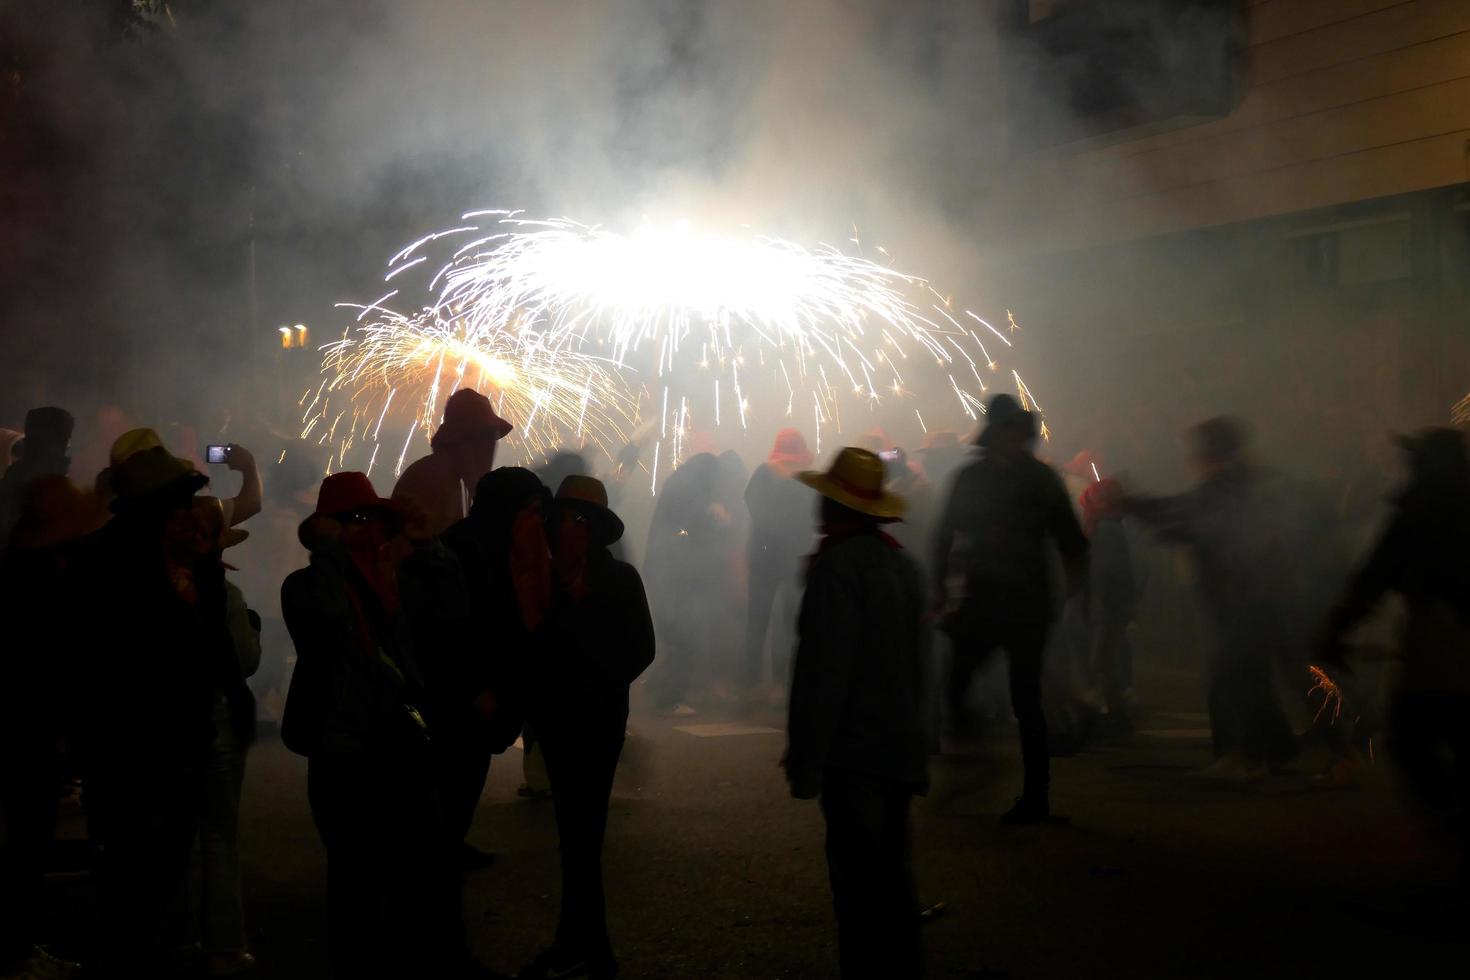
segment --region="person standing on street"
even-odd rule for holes
[[[784,765],[794,798],[819,798],[827,826],[826,852],[837,920],[841,974],[844,980],[867,977],[920,977],[922,970],[919,909],[910,857],[909,809],[913,795],[927,790],[923,663],[925,598],[921,571],[881,526],[902,518],[904,499],[883,489],[884,463],[870,451],[846,447],[826,474],[806,472],[796,478],[820,494],[821,537],[809,569],[799,617]]]
[[[940,605],[947,603],[946,588],[957,540],[964,536],[966,595],[947,625],[955,648],[948,689],[952,724],[965,725],[968,689],[973,671],[998,648],[1007,652],[1011,703],[1019,725],[1024,773],[1023,793],[1002,819],[1010,825],[1049,820],[1049,733],[1042,703],[1043,653],[1057,604],[1052,594],[1049,543],[1060,553],[1070,592],[1076,592],[1083,579],[1088,546],[1060,476],[1035,456],[1036,418],[1011,396],[1000,393],[987,404],[987,423],[978,440],[982,456],[957,473],[938,525],[931,572]]]
[[[541,740],[552,790],[562,864],[561,908],[553,944],[516,975],[525,980],[576,978],[613,980],[619,972],[608,933],[601,864],[611,790],[626,731],[630,686],[654,661],[655,641],[652,619],[641,578],[632,566],[614,559],[607,549],[625,532],[622,521],[608,508],[605,486],[593,477],[571,476],[562,482],[551,507],[549,526],[553,575],[553,602],[538,639],[540,657],[532,667],[530,719]]]

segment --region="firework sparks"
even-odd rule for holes
[[[684,226],[645,225],[626,235],[564,219],[533,220],[508,210],[467,212],[460,226],[420,238],[390,259],[385,279],[395,289],[357,310],[356,321],[324,353],[325,384],[305,408],[302,432],[334,443],[339,465],[356,441],[376,444],[387,418],[410,419],[397,463],[399,470],[416,434],[428,435],[444,398],[463,385],[487,391],[517,425],[514,437],[528,456],[543,455],[567,442],[596,445],[612,457],[641,422],[635,387],[655,378],[661,387],[659,441],[672,440],[663,463],[676,467],[695,426],[733,422],[719,403],[723,380],[732,393],[742,431],[754,423],[775,424],[810,398],[819,443],[825,427],[840,432],[845,401],[870,412],[886,401],[951,393],[958,418],[976,419],[986,389],[979,368],[998,369],[976,332],[949,312],[953,305],[921,278],[827,246],[809,248],[780,239],[750,235],[702,235]],[[418,275],[427,278],[426,300],[415,313],[389,307]],[[750,370],[769,373],[769,391],[781,394],[770,403],[753,402]],[[963,314],[1009,349],[1011,338],[966,308]],[[1019,374],[1010,372],[1027,407],[1041,411]]]
[[[1341,714],[1343,703],[1343,693],[1340,687],[1321,666],[1310,665],[1308,669],[1314,683],[1307,693],[1309,698],[1319,693],[1322,695],[1322,702],[1313,720],[1314,725],[1325,714],[1329,714],[1329,724],[1336,724]]]

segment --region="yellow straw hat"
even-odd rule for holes
[[[827,473],[808,471],[797,474],[796,479],[815,490],[820,494],[858,512],[883,520],[892,521],[902,519],[905,511],[905,501],[901,496],[884,489],[885,468],[881,459],[870,451],[853,447],[848,447],[841,450]]]

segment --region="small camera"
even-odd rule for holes
[[[230,447],[227,445],[208,445],[206,448],[206,459],[209,464],[225,464],[229,462],[230,456]]]

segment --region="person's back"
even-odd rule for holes
[[[1063,482],[1049,466],[1027,453],[1004,459],[988,453],[958,472],[941,523],[939,548],[946,549],[957,533],[966,536],[967,606],[990,620],[1041,622],[1051,618],[1053,601],[1048,543],[1050,538],[1068,558],[1083,551],[1080,530],[1072,534],[1076,526]],[[946,567],[948,554],[938,554],[937,566]]]
[[[918,566],[900,549],[877,534],[856,534],[839,540],[816,557],[811,566],[798,627],[799,637],[790,706],[793,765],[801,766],[804,753],[818,750],[809,740],[826,739],[821,751],[826,765],[921,786],[926,782],[922,682],[924,589]]]
[[[780,577],[794,572],[812,537],[810,513],[812,500],[810,491],[768,463],[756,468],[745,491],[745,501],[750,517],[751,566],[753,570]]]

